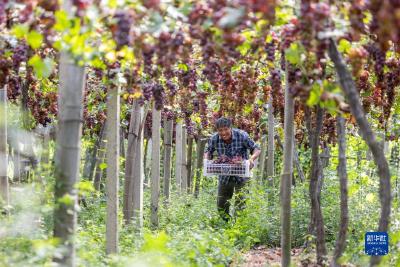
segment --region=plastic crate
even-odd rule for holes
[[[228,176],[249,177],[251,176],[250,165],[250,161],[246,160],[241,163],[237,164],[223,164],[213,163],[213,161],[204,159],[206,160],[204,160],[203,172],[204,176],[212,176],[219,175]]]

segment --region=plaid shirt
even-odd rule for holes
[[[252,154],[255,148],[260,149],[258,145],[249,137],[248,133],[240,129],[232,128],[232,142],[229,144],[225,143],[217,132],[208,140],[208,145],[206,151],[210,155],[212,160],[215,150],[219,156],[224,155],[231,158],[235,156],[240,156],[244,159],[248,159],[248,149]],[[235,183],[243,183],[249,179],[245,177],[231,176],[219,176],[220,183],[226,184],[231,181]]]

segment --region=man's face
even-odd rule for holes
[[[221,127],[217,129],[219,135],[222,139],[224,141],[229,141],[231,138],[232,133],[231,132],[231,128],[229,127]]]

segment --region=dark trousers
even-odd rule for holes
[[[241,210],[245,208],[245,195],[247,192],[247,182],[239,183],[230,181],[226,184],[219,182],[218,185],[217,204],[218,210],[222,218],[226,221],[230,218],[229,212],[230,206],[230,201],[235,191],[236,196],[235,201],[235,212]]]

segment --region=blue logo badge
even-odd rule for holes
[[[376,256],[380,256],[388,254],[389,248],[389,243],[388,236],[387,232],[367,232],[365,235],[365,252],[367,255]]]

